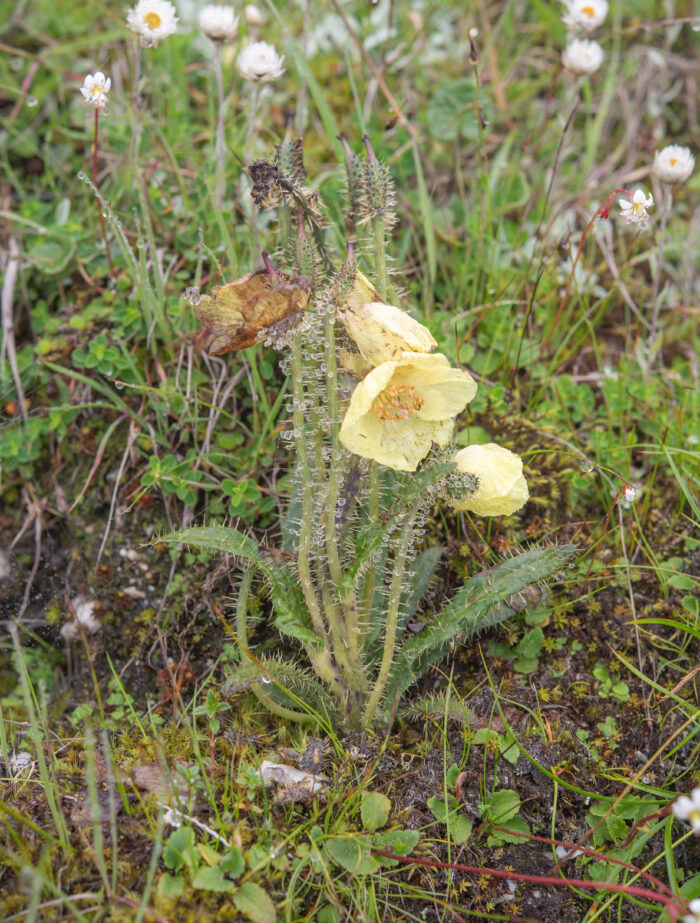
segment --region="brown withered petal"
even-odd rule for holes
[[[247,274],[231,283],[214,289],[211,295],[202,296],[194,311],[201,323],[217,336],[209,351],[212,356],[253,346],[265,337],[266,330],[272,325],[303,310],[307,305],[311,290],[311,280],[304,276],[292,277],[282,273],[277,273],[283,283],[280,287],[265,269]]]

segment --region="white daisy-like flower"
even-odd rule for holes
[[[675,184],[683,182],[689,178],[693,171],[695,163],[695,158],[689,148],[677,145],[670,145],[665,147],[660,151],[656,151],[654,160],[653,173],[663,182],[670,184]]]
[[[107,103],[107,95],[111,86],[111,79],[107,77],[101,72],[97,72],[93,75],[87,75],[80,90],[86,104],[93,106],[96,110],[104,109]]]
[[[575,39],[569,43],[562,54],[562,62],[565,68],[576,75],[586,75],[591,74],[598,70],[603,60],[603,50],[598,42],[591,40]]]
[[[684,923],[700,923],[700,899],[695,899],[689,902],[689,907],[690,913],[684,916]]]
[[[653,195],[646,195],[642,189],[638,189],[634,192],[632,200],[620,200],[620,204],[622,219],[628,224],[639,224],[642,229],[647,226],[649,218],[647,209],[654,205]]]
[[[673,813],[678,820],[688,821],[693,829],[694,833],[700,833],[700,787],[695,787],[689,796],[682,795],[674,801],[672,807]]]
[[[248,45],[241,51],[237,62],[239,71],[244,78],[253,82],[271,82],[281,77],[285,73],[284,62],[284,56],[279,55],[273,45],[263,42],[255,42]]]
[[[205,35],[213,41],[230,41],[234,39],[237,33],[239,20],[230,6],[216,5],[206,5],[199,14],[199,25]]]
[[[147,47],[152,47],[175,32],[178,21],[175,7],[167,0],[138,0],[137,5],[128,11],[127,18],[127,26],[141,37],[142,44]]]
[[[592,31],[603,23],[608,13],[608,2],[604,0],[565,0],[565,12],[563,16],[563,22],[571,29],[580,29],[584,31]]]

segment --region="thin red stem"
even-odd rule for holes
[[[566,287],[561,299],[556,315],[545,340],[540,349],[538,358],[540,358],[549,345],[552,336],[561,318],[570,290],[576,267],[580,258],[585,240],[599,215],[604,214],[607,216],[607,208],[614,198],[619,194],[631,195],[630,191],[623,189],[615,189],[607,196],[596,211],[582,234],[574,261],[567,282]]]
[[[95,108],[94,113],[94,134],[92,156],[92,181],[95,188],[97,188],[97,172],[98,142],[99,108]],[[105,243],[106,256],[112,278],[116,278],[116,273],[112,259],[102,209],[102,205],[98,197],[97,201],[98,213],[103,239]]]
[[[675,896],[670,888],[662,881],[651,874],[629,863],[605,855],[593,850],[569,842],[556,840],[531,834],[522,833],[494,825],[491,829],[503,832],[513,836],[520,837],[530,840],[564,848],[584,854],[599,861],[621,866],[648,880],[650,884],[655,885],[659,890],[664,892],[670,897]]]
[[[433,868],[443,868],[472,874],[557,887],[571,887],[620,893],[656,902],[662,904],[668,912],[672,923],[677,920],[680,913],[686,912],[687,905],[679,903],[683,898],[670,898],[663,894],[630,885],[626,886],[597,881],[545,876],[444,862],[408,856],[401,856],[385,851],[372,849],[371,854],[403,863],[421,865]]]

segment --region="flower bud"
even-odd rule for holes
[[[529,497],[528,487],[522,472],[523,467],[521,458],[513,452],[495,444],[469,446],[457,452],[454,458],[458,472],[474,475],[478,481],[478,488],[465,499],[454,503],[456,509],[470,511],[483,516],[509,515],[520,509],[527,501]]]

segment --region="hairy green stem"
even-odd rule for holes
[[[364,725],[369,727],[384,693],[393,662],[395,649],[399,610],[408,550],[412,539],[415,513],[411,513],[403,528],[399,544],[393,562],[393,574],[388,599],[388,604],[385,627],[384,648],[378,677],[371,695],[366,707],[364,718]]]
[[[377,289],[382,299],[387,302],[389,291],[387,262],[386,257],[385,240],[386,228],[384,219],[382,215],[375,215],[372,220],[375,249],[374,253],[376,270]]]

